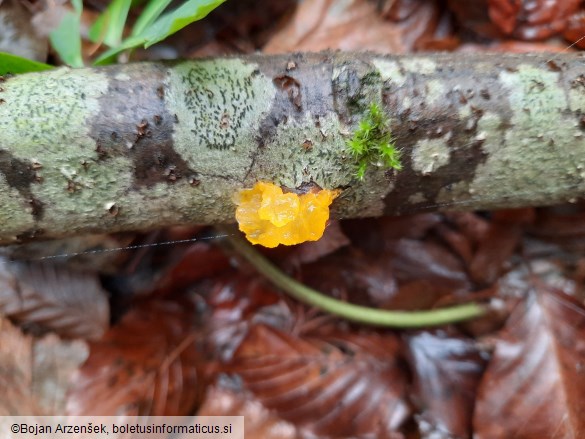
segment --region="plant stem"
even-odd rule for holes
[[[377,326],[400,328],[417,328],[449,324],[471,319],[481,316],[486,312],[486,307],[473,303],[426,311],[393,311],[370,308],[352,304],[332,298],[304,285],[288,276],[257,251],[247,242],[235,228],[223,226],[217,228],[225,233],[229,241],[237,252],[241,255],[257,270],[275,285],[291,296],[302,302],[320,309],[331,314],[359,323]]]

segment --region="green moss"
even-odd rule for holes
[[[400,152],[396,147],[392,138],[387,117],[376,103],[372,103],[368,109],[366,115],[360,122],[358,127],[353,136],[347,143],[348,150],[356,162],[356,177],[362,181],[369,165],[379,166],[398,170],[402,169],[402,165],[400,161]]]

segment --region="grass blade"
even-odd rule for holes
[[[155,22],[166,8],[171,2],[171,0],[151,0],[145,8],[139,17],[136,21],[133,28],[132,35],[134,36],[139,35],[145,31],[151,24]]]
[[[89,38],[96,43],[102,42],[110,47],[118,46],[121,42],[125,25],[132,0],[113,0],[92,26],[89,32]]]

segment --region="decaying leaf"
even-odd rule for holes
[[[191,309],[178,303],[151,301],[133,309],[99,341],[90,344],[90,356],[74,379],[74,385],[67,402],[67,413],[74,415],[113,415],[120,414],[161,416],[186,415],[192,412],[203,390],[197,374],[198,354],[195,345],[196,340],[193,325],[193,313]]]
[[[7,52],[21,57],[38,61],[45,62],[48,54],[48,43],[47,39],[36,34],[31,24],[31,13],[24,7],[22,3],[15,0],[6,0],[1,4],[0,15],[0,52]]]
[[[475,283],[483,287],[494,283],[503,272],[505,268],[505,264],[509,260],[520,241],[526,224],[532,221],[533,215],[532,209],[518,209],[514,210],[506,210],[498,211],[493,213],[493,219],[489,226],[487,231],[478,243],[477,250],[470,261],[469,268],[470,276]]]
[[[1,261],[0,266],[0,312],[17,322],[22,326],[36,332],[54,331],[61,337],[95,339],[100,337],[109,326],[109,306],[106,294],[95,274],[86,272],[79,272],[63,267],[42,263],[29,263]]]
[[[388,438],[397,437],[397,431],[409,417],[410,411],[405,399],[405,375],[399,365],[397,354],[399,347],[398,339],[391,335],[333,333],[316,337],[297,338],[264,325],[255,325],[250,331],[235,354],[229,370],[241,378],[245,387],[268,408],[274,410],[282,418],[293,423],[310,435],[321,437],[365,437]]]
[[[486,363],[486,357],[473,339],[448,335],[442,332],[423,332],[406,337],[410,361],[414,378],[413,400],[420,413],[416,417],[419,428],[424,437],[443,437],[466,438],[471,436],[472,417],[477,387]]]
[[[277,33],[264,48],[264,53],[277,53],[291,51],[315,51],[329,49],[356,50],[370,50],[389,53],[403,53],[412,48],[421,37],[432,32],[439,17],[438,9],[434,2],[426,2],[413,14],[403,21],[396,23],[385,20],[380,14],[374,1],[356,0],[349,2],[340,2],[332,0],[307,0],[300,3],[293,19],[281,32]]]
[[[527,300],[518,305],[501,334],[496,338],[494,355],[483,377],[478,393],[474,418],[475,437],[482,439],[516,438],[521,439],[535,438],[574,439],[583,437],[585,430],[585,372],[585,309],[582,304],[565,295],[549,291],[536,291]]]
[[[557,0],[553,1],[541,0],[524,1],[520,0],[488,0],[490,18],[506,35],[510,35],[523,40],[542,40],[561,32],[566,28],[568,19],[580,6],[581,0]]]
[[[0,396],[0,416],[35,415],[55,415],[64,413],[65,401],[65,395],[69,388],[70,375],[77,369],[87,356],[87,346],[82,341],[65,342],[52,335],[39,339],[23,334],[21,330],[14,326],[7,320],[0,316]]]
[[[298,439],[300,436],[297,428],[291,424],[279,418],[274,412],[267,409],[258,401],[253,399],[250,395],[245,395],[240,392],[236,392],[217,386],[211,386],[208,390],[206,396],[197,416],[244,416],[245,420],[245,427],[244,435],[246,439]]]

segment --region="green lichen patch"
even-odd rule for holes
[[[504,122],[511,128],[503,130],[504,121],[497,115],[488,112],[478,122],[478,133],[488,133],[482,148],[489,154],[488,160],[477,168],[474,178],[469,185],[470,197],[484,200],[484,205],[490,207],[489,200],[493,200],[493,206],[501,205],[506,198],[513,198],[515,205],[532,205],[545,204],[555,200],[555,194],[565,193],[567,188],[585,189],[585,181],[580,175],[579,168],[585,168],[585,142],[582,132],[570,110],[571,103],[562,87],[561,76],[558,72],[545,72],[532,66],[520,64],[515,72],[500,71],[499,80],[509,96],[510,106],[513,110],[512,117]]]
[[[245,176],[258,143],[255,134],[264,114],[270,107],[276,91],[271,79],[260,73],[256,64],[244,62],[236,59],[219,59],[195,62],[184,62],[171,69],[170,74],[167,106],[170,113],[176,116],[173,136],[175,149],[189,165],[201,175],[230,175],[241,181]]]
[[[399,170],[402,169],[400,158],[400,151],[396,148],[390,132],[388,120],[386,116],[377,104],[372,103],[368,109],[366,114],[359,124],[358,129],[354,132],[353,136],[347,143],[348,150],[351,155],[356,161],[356,176],[359,180],[363,180],[368,166],[372,165]]]

